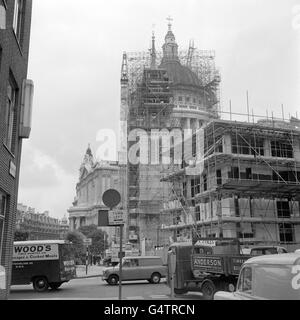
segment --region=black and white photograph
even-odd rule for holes
[[[216,301],[267,300],[300,300],[300,0],[0,0],[0,301],[98,300],[99,316],[133,318],[165,316],[199,317],[201,308],[210,300],[210,309]]]

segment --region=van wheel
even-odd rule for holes
[[[44,292],[49,288],[49,284],[46,278],[46,277],[41,276],[33,279],[33,287],[35,291],[40,292]]]
[[[202,290],[204,300],[213,300],[214,295],[216,291],[216,288],[214,284],[211,280],[208,280],[204,282],[201,288],[201,292]]]
[[[159,283],[161,279],[161,275],[158,273],[153,273],[151,277],[151,283],[156,284],[158,284]]]
[[[117,285],[119,280],[118,276],[116,275],[111,275],[110,277],[109,275],[108,282],[110,285]]]
[[[54,283],[49,283],[50,288],[53,290],[57,290],[62,284],[62,282],[56,282]]]

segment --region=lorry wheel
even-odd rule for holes
[[[162,276],[158,273],[153,273],[151,277],[151,283],[156,284],[160,283],[161,277]]]
[[[53,290],[57,290],[62,284],[62,282],[56,282],[54,283],[49,283],[50,288]]]
[[[182,289],[174,288],[174,293],[180,295],[187,293],[189,291],[186,289]]]
[[[118,276],[116,275],[111,275],[110,277],[109,275],[108,282],[110,285],[117,285],[119,280]]]
[[[211,280],[206,280],[202,285],[201,290],[203,294],[204,300],[213,300],[214,295],[216,290],[216,288],[214,284]]]
[[[44,292],[49,288],[49,284],[46,278],[46,277],[41,276],[33,279],[33,287],[35,291],[40,292]]]

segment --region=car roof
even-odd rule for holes
[[[252,250],[253,249],[263,249],[278,248],[282,248],[286,249],[284,247],[280,246],[255,246],[250,248],[248,248]]]
[[[124,259],[142,259],[140,258],[145,259],[151,259],[149,258],[161,259],[161,257],[159,256],[125,256]]]
[[[192,242],[176,242],[172,243],[169,247],[176,246],[192,246]]]
[[[300,254],[298,253],[284,253],[284,254],[264,255],[251,258],[245,262],[245,266],[247,264],[274,264],[291,265],[295,265],[300,264]]]
[[[14,245],[29,245],[46,244],[63,244],[68,243],[64,240],[33,240],[31,241],[16,241],[15,240]]]

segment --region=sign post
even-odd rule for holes
[[[123,229],[123,225],[120,225],[120,256],[119,273],[119,300],[122,300],[122,264],[123,252],[122,245]]]
[[[122,210],[113,210],[113,208],[117,206],[120,202],[121,201],[121,197],[120,193],[116,190],[112,189],[105,191],[102,198],[103,202],[110,210],[108,213],[108,226],[120,227],[120,237],[119,260],[119,300],[122,300],[122,277],[123,247],[122,249],[123,244],[122,241],[123,235],[124,215]]]
[[[86,247],[86,276],[88,272],[89,256],[89,247],[92,243],[92,239],[90,238],[85,238],[83,241],[83,242]]]

